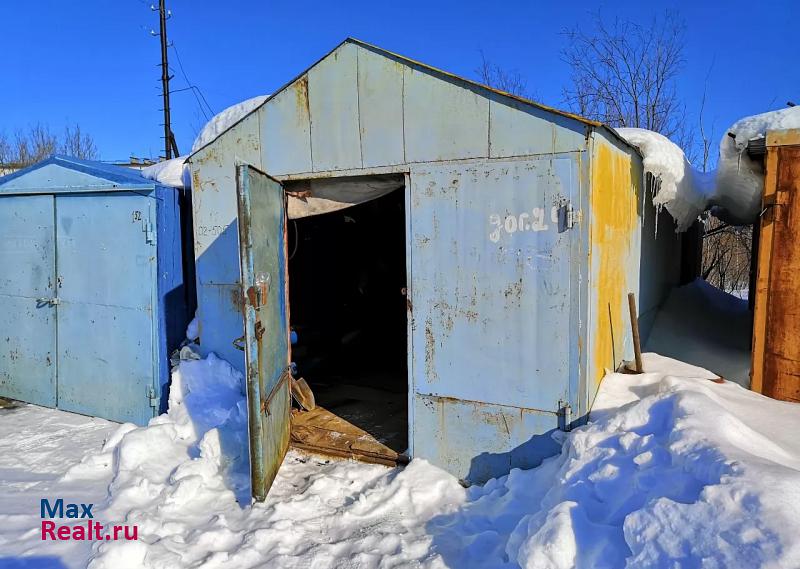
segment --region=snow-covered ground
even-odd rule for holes
[[[534,470],[516,470],[483,486],[463,489],[454,477],[418,458],[403,470],[289,453],[265,503],[252,505],[247,501],[245,427],[241,376],[218,358],[183,361],[174,375],[170,411],[142,429],[30,406],[0,412],[0,567],[184,568],[315,567],[486,567],[513,568],[690,567],[707,568],[800,567],[800,406],[764,398],[730,382],[714,383],[712,372],[652,354],[645,354],[645,375],[610,374],[604,379],[589,425],[559,436],[563,451]],[[39,498],[48,495],[95,503],[95,518],[102,523],[137,524],[139,541],[103,541],[90,544],[39,541]]]
[[[652,330],[645,346],[647,350],[706,368],[723,377],[746,387],[750,386],[751,350],[753,314],[749,309],[747,300],[727,293],[699,278],[690,284],[672,289],[670,295],[658,313]]]

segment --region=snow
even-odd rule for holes
[[[228,107],[206,123],[194,141],[189,155],[212,141],[238,121],[256,108],[266,100],[268,96],[258,96]],[[144,177],[168,186],[191,189],[191,172],[185,163],[188,155],[170,159],[142,169],[141,172]]]
[[[665,303],[658,312],[651,332],[645,344],[645,349],[709,369],[725,378],[746,387],[750,384],[752,315],[747,301],[725,292],[699,278],[690,284],[673,289]]]
[[[205,125],[196,138],[191,149],[191,154],[212,141],[239,120],[262,104],[269,97],[265,96],[256,96],[231,106],[216,115]]]
[[[200,324],[197,315],[195,315],[187,327],[186,334],[186,339],[192,341],[197,340],[200,336]]]
[[[753,223],[759,215],[764,182],[764,171],[761,163],[750,158],[746,152],[747,143],[752,139],[765,137],[767,131],[794,128],[800,128],[800,107],[792,107],[740,119],[725,132],[720,141],[718,169],[712,172],[702,172],[690,164],[682,149],[661,134],[638,128],[622,128],[616,129],[619,134],[642,152],[644,169],[660,180],[660,188],[652,200],[657,207],[665,206],[676,222],[678,232],[685,231],[704,210],[711,208],[712,213],[724,221],[737,225]]]
[[[642,153],[644,169],[659,179],[660,185],[658,191],[653,197],[653,204],[657,207],[665,207],[676,222],[678,232],[685,231],[706,208],[713,191],[713,178],[706,173],[701,172],[693,167],[686,158],[682,149],[666,137],[658,133],[638,128],[617,128],[617,132],[631,144],[638,147]]]
[[[717,189],[713,203],[715,207],[713,213],[724,221],[734,224],[743,224],[752,223],[760,214],[764,183],[764,170],[762,162],[751,159],[745,150],[750,139],[765,137],[766,131],[800,128],[800,107],[790,107],[779,110],[743,118],[727,129],[720,143],[717,173]]]
[[[58,564],[59,559],[67,560],[69,567],[85,567],[85,561],[91,550],[89,542],[44,542],[40,540],[40,500],[45,497],[60,497],[73,502],[101,502],[107,494],[108,476],[95,478],[91,483],[63,480],[63,474],[78,463],[85,454],[102,446],[118,427],[115,423],[45,408],[22,404],[0,410],[0,567],[64,567]],[[14,564],[13,558],[26,556],[30,564]]]
[[[188,156],[184,156],[160,162],[142,169],[141,173],[143,177],[150,179],[171,187],[187,188],[191,187],[191,176],[188,167],[186,167],[185,162]]]
[[[2,556],[46,555],[69,567],[111,568],[390,567],[588,568],[617,567],[800,567],[800,450],[798,405],[770,400],[730,382],[715,383],[713,372],[650,353],[644,355],[644,375],[609,374],[602,382],[589,425],[552,436],[562,443],[562,452],[533,470],[514,469],[506,476],[466,490],[450,475],[419,458],[403,469],[324,459],[290,451],[265,502],[251,504],[247,498],[246,419],[241,375],[212,354],[206,360],[183,360],[174,373],[169,412],[142,428],[122,424],[114,433],[108,423],[32,406],[0,414],[0,494],[4,499],[0,530]],[[38,541],[38,496],[64,494],[71,487],[76,500],[97,502],[95,517],[105,523],[139,524],[138,542],[104,541],[88,546]],[[13,466],[20,460],[46,465],[45,474]],[[44,439],[31,440],[46,418]]]

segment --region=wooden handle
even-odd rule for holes
[[[635,365],[637,373],[643,373],[643,369],[638,319],[635,297],[634,293],[629,293],[628,298],[630,317],[634,347],[635,361]]]

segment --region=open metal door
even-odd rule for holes
[[[237,170],[238,224],[241,280],[243,293],[244,337],[249,424],[249,439],[252,494],[257,501],[264,500],[287,451],[290,432],[289,338],[287,293],[286,226],[286,206],[284,190],[279,182],[249,165],[239,165]]]

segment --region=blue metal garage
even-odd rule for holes
[[[192,301],[184,285],[184,272],[191,272],[191,265],[183,267],[181,211],[187,205],[181,190],[162,186],[129,169],[62,156],[55,156],[0,179],[0,396],[113,420],[145,424],[166,405],[169,353],[182,339]]]

